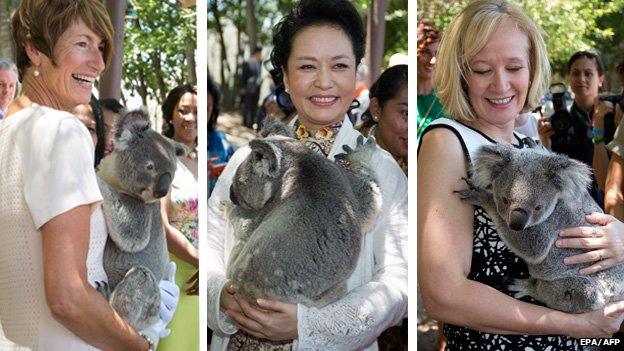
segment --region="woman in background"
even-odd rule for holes
[[[198,278],[199,259],[198,246],[198,186],[197,173],[198,169],[197,154],[197,90],[194,85],[186,84],[172,89],[168,94],[162,106],[163,125],[161,134],[185,145],[189,151],[187,155],[178,157],[176,172],[173,179],[170,192],[161,201],[161,213],[171,259],[177,266],[176,283],[180,285],[190,284],[180,298],[178,309],[170,324],[171,336],[159,344],[158,350],[199,350],[199,311]]]
[[[370,105],[364,116],[365,121],[361,128],[361,132],[368,137],[374,137],[379,146],[391,153],[406,175],[408,171],[408,93],[408,69],[407,65],[396,65],[385,70],[376,82],[370,88]]]

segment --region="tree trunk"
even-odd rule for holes
[[[196,63],[195,60],[195,41],[190,41],[186,46],[185,54],[186,58],[188,71],[187,76],[185,81],[193,85],[197,85]]]
[[[211,10],[213,13],[215,20],[215,25],[218,35],[219,39],[221,62],[220,79],[221,77],[221,91],[224,97],[224,105],[228,106],[230,91],[228,81],[225,74],[226,68],[230,72],[229,66],[227,60],[227,49],[224,37],[223,28],[221,24],[221,20],[219,11],[217,6],[216,1],[211,1],[210,4]]]
[[[159,104],[162,104],[169,90],[162,74],[162,64],[159,53],[158,51],[154,51],[150,53],[151,62],[152,60],[154,70],[153,71],[156,79],[158,90],[158,94],[155,94],[157,98]]]
[[[254,50],[257,45],[257,36],[256,34],[258,29],[257,27],[257,23],[254,6],[253,0],[246,0],[247,18],[247,35],[249,39],[249,47],[250,49],[249,54],[253,53]]]
[[[147,107],[147,97],[148,91],[145,73],[140,65],[138,65],[138,75],[137,80],[138,78],[138,83],[136,87],[136,89],[141,98],[143,107]],[[138,54],[137,57],[137,61],[141,60],[140,56]]]
[[[17,5],[17,1],[2,1],[0,4],[0,58],[5,58],[14,61],[15,57],[14,46],[12,38],[10,20],[11,14]]]
[[[385,20],[385,13],[387,5],[387,0],[371,0],[369,10],[367,22],[367,56],[366,60],[369,70],[369,74],[366,81],[368,87],[370,87],[375,80],[380,76],[384,50],[385,46],[385,29],[386,25]]]
[[[121,99],[121,93],[122,65],[123,58],[124,30],[126,5],[126,1],[110,0],[106,0],[106,7],[112,22],[114,31],[114,42],[112,59],[106,70],[100,77],[100,85],[99,94],[100,98],[108,98]]]

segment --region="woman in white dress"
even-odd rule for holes
[[[17,344],[35,350],[153,350],[160,337],[166,335],[165,329],[177,302],[177,287],[171,282],[161,282],[161,296],[164,288],[175,296],[161,307],[160,320],[145,330],[135,331],[114,311],[100,293],[94,288],[97,282],[106,282],[107,278],[101,263],[107,234],[100,205],[102,200],[93,167],[94,148],[87,129],[77,118],[68,112],[76,105],[88,103],[94,83],[111,58],[113,31],[105,6],[98,0],[51,1],[47,0],[23,0],[12,17],[12,32],[17,54],[17,64],[23,88],[21,94],[7,109],[7,118],[0,123],[0,195],[3,200],[0,205],[0,316],[6,337]]]
[[[214,332],[211,349],[218,351],[233,346],[243,344],[247,335],[260,339],[279,341],[296,349],[317,350],[378,350],[376,339],[385,329],[400,322],[407,312],[407,184],[405,175],[389,153],[378,147],[373,157],[381,188],[383,206],[372,230],[364,235],[362,247],[355,270],[347,282],[348,293],[337,301],[322,308],[316,308],[284,302],[259,300],[252,303],[238,297],[225,277],[226,265],[234,242],[233,229],[224,216],[222,203],[229,201],[229,191],[234,172],[251,150],[245,146],[236,152],[221,175],[209,200],[207,245],[208,325]],[[342,145],[354,147],[359,134],[346,116],[355,92],[356,69],[364,53],[365,38],[362,24],[357,12],[349,1],[310,1],[302,0],[275,28],[271,60],[277,71],[275,82],[283,83],[298,113],[291,123],[299,139],[312,139],[322,153],[330,160],[343,151]],[[299,220],[294,212],[292,221]]]

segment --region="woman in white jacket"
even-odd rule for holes
[[[234,241],[233,229],[223,213],[223,204],[229,202],[229,188],[238,165],[248,156],[250,149],[245,147],[237,151],[228,164],[214,190],[208,204],[208,268],[208,323],[214,333],[211,350],[226,350],[232,334],[236,338],[245,333],[260,338],[291,343],[295,349],[322,350],[377,350],[376,338],[385,329],[399,322],[407,314],[407,181],[403,173],[390,154],[378,148],[372,161],[378,174],[383,202],[382,209],[371,231],[365,234],[356,269],[346,283],[349,291],[342,299],[320,309],[286,302],[257,300],[257,306],[236,296],[226,278],[226,267]],[[302,0],[276,27],[273,40],[274,48],[271,57],[277,82],[282,81],[297,111],[297,116],[291,123],[299,139],[312,139],[322,153],[332,160],[335,154],[341,153],[345,144],[354,147],[359,134],[346,116],[354,96],[357,66],[363,56],[365,39],[362,23],[357,12],[348,1],[314,1]],[[297,220],[297,214],[293,214],[293,221]]]

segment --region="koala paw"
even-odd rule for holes
[[[95,288],[108,302],[110,295],[110,288],[107,282],[105,281],[96,281],[95,284]]]
[[[515,291],[514,298],[519,299],[525,296],[530,296],[530,292],[532,284],[530,279],[515,279],[513,284],[509,285],[508,288],[511,291]]]
[[[376,144],[373,138],[370,138],[365,141],[364,137],[360,135],[357,139],[355,149],[354,149],[347,145],[343,145],[344,154],[342,153],[335,155],[335,160],[343,166],[347,167],[356,163],[365,164],[369,164],[376,149]]]

